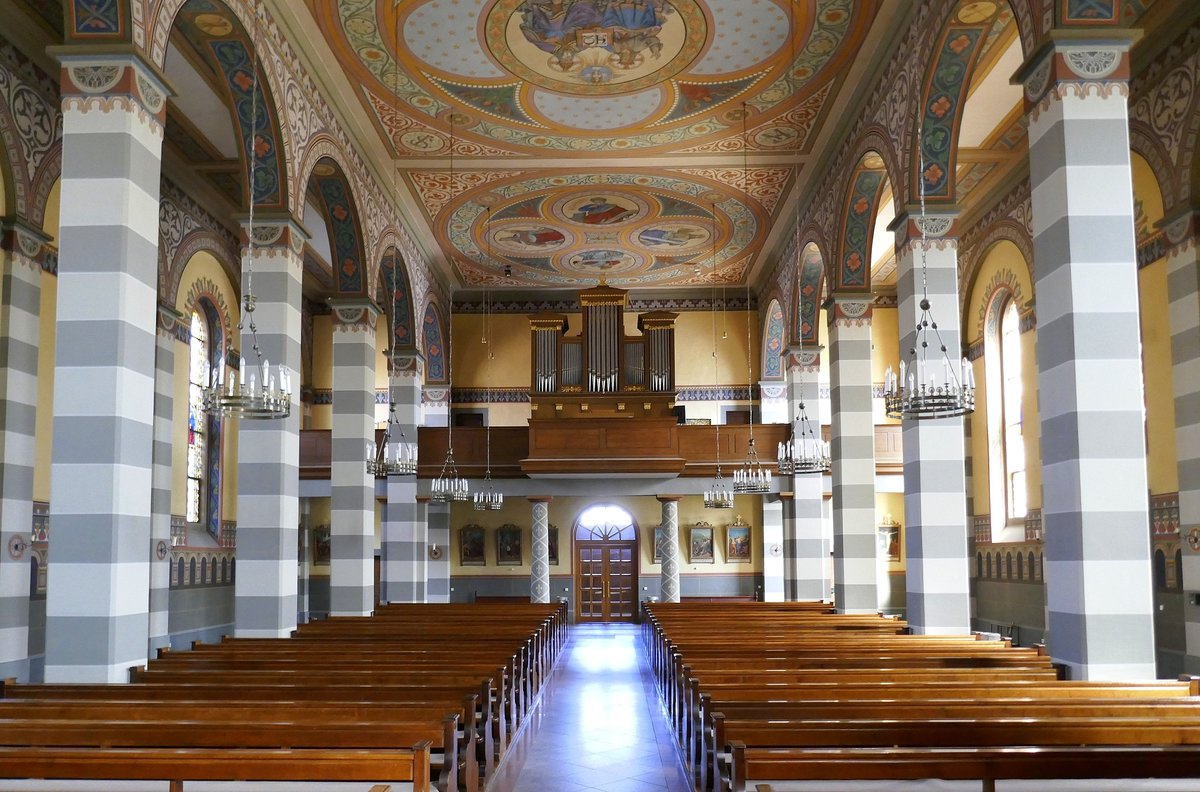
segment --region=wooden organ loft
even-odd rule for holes
[[[534,421],[590,418],[637,419],[675,419],[674,330],[677,313],[657,311],[640,314],[637,325],[641,335],[626,336],[624,327],[628,292],[602,284],[579,293],[583,319],[581,334],[567,337],[567,317],[561,314],[545,313],[530,316],[531,331],[532,379],[530,390],[532,417]]]
[[[628,293],[603,283],[579,293],[583,324],[580,335],[569,337],[566,315],[546,313],[531,316],[532,379],[530,393],[529,451],[521,463],[522,472],[529,476],[594,475],[621,473],[629,475],[680,475],[686,462],[679,452],[679,422],[675,409],[675,313],[656,311],[638,315],[638,335],[625,335],[625,321]]]

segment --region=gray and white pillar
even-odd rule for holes
[[[902,421],[906,569],[906,620],[916,634],[967,634],[970,630],[970,605],[963,417]],[[952,373],[961,377],[961,351],[957,264],[957,240],[954,233],[955,216],[930,214],[922,217],[901,214],[892,226],[897,235],[900,360],[911,361],[910,350],[918,343],[916,329],[921,318],[922,280],[926,280],[932,320],[938,324],[936,334],[929,330],[926,362],[936,368],[939,379],[947,360]],[[939,337],[948,351],[943,356],[936,344]]]
[[[330,613],[334,616],[368,616],[374,611],[374,530],[375,508],[374,476],[366,471],[367,445],[374,447],[375,427],[375,376],[377,307],[369,301],[359,298],[332,301],[333,409],[331,447],[331,484]]]
[[[1117,31],[1106,42],[1060,41],[1023,69],[1028,108],[1038,327],[1037,352],[1041,436],[1049,651],[1079,679],[1154,679],[1155,650],[1141,348],[1127,104],[1128,44],[1114,44]]]
[[[239,421],[237,573],[235,583],[235,636],[240,637],[286,637],[296,628],[297,602],[299,502],[299,387],[293,386],[291,414],[285,419]],[[274,366],[282,363],[292,370],[294,383],[300,382],[302,247],[307,235],[293,222],[256,220],[253,236],[253,286],[257,304],[255,315],[262,356]],[[257,364],[247,323],[241,339],[241,353],[249,370]],[[249,250],[243,250],[242,287],[248,282]]]
[[[15,219],[4,222],[0,251],[3,304],[0,308],[0,425],[0,540],[7,552],[0,554],[0,674],[29,682],[28,653],[31,531],[38,379],[38,358],[41,268],[39,260],[46,239],[42,233]]]
[[[823,515],[823,474],[811,473],[792,476],[791,483],[793,498],[785,507],[784,561],[785,565],[785,596],[788,601],[826,601],[829,596],[828,559],[830,548],[829,530]],[[797,414],[802,403],[814,429],[819,432],[819,350],[803,349],[788,355],[789,401],[793,414]]]
[[[1172,338],[1172,366],[1175,414],[1182,564],[1182,570],[1177,570],[1183,580],[1186,653],[1184,660],[1186,674],[1200,674],[1200,583],[1200,243],[1196,240],[1200,227],[1200,215],[1191,210],[1162,224],[1170,245],[1167,255],[1169,314]]]
[[[828,305],[832,416],[831,435],[833,523],[834,529],[834,584],[835,610],[840,613],[873,613],[879,610],[879,597],[875,503],[874,423],[872,409],[871,334],[872,308],[869,294],[831,297]]]
[[[176,332],[181,314],[169,307],[159,303],[156,339],[152,485],[150,555],[149,628],[149,651],[152,657],[157,649],[169,645],[169,607],[171,560],[171,510],[173,467],[173,417],[176,345],[180,343]]]
[[[783,551],[786,502],[791,500],[790,493],[781,493],[778,497],[764,496],[762,507],[762,548],[763,558],[762,589],[764,602],[785,602],[785,561]]]
[[[678,513],[679,496],[658,496],[661,506],[661,525],[663,529],[663,545],[660,549],[661,561],[661,581],[660,602],[680,602],[680,578],[679,567],[680,559]]]
[[[790,420],[790,414],[788,394],[788,382],[776,380],[764,380],[759,382],[760,406],[760,421],[765,424],[774,423],[787,424]]]
[[[149,631],[150,552],[160,171],[166,91],[151,67],[128,55],[62,56],[63,142],[50,514],[55,536],[49,550],[45,669],[46,682],[119,682],[128,680],[128,667],[146,663]]]
[[[449,602],[451,593],[450,558],[451,549],[450,536],[450,504],[432,501],[426,496],[418,497],[418,504],[424,508],[427,514],[428,536],[429,545],[432,552],[428,566],[427,601],[433,603],[442,603]]]
[[[550,603],[549,556],[549,532],[548,507],[552,498],[548,496],[528,497],[531,506],[532,516],[531,560],[530,601],[536,603]]]
[[[430,546],[425,504],[418,503],[416,476],[389,476],[387,480],[387,502],[382,526],[381,551],[381,583],[384,602],[419,603],[427,602],[427,584]],[[396,357],[390,384],[391,398],[396,407],[397,422],[403,430],[405,442],[416,443],[421,414],[421,360],[415,356]]]

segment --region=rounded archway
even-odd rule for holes
[[[621,506],[610,504],[594,504],[582,510],[576,518],[573,532],[576,622],[636,622],[638,602],[638,525],[632,514]]]

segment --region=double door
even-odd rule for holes
[[[595,542],[581,541],[576,543],[576,562],[577,622],[634,622],[637,617],[637,543],[632,541],[620,542]]]

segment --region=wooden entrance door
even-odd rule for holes
[[[634,622],[637,616],[637,541],[600,542],[581,541],[576,543],[577,595],[577,622]]]

